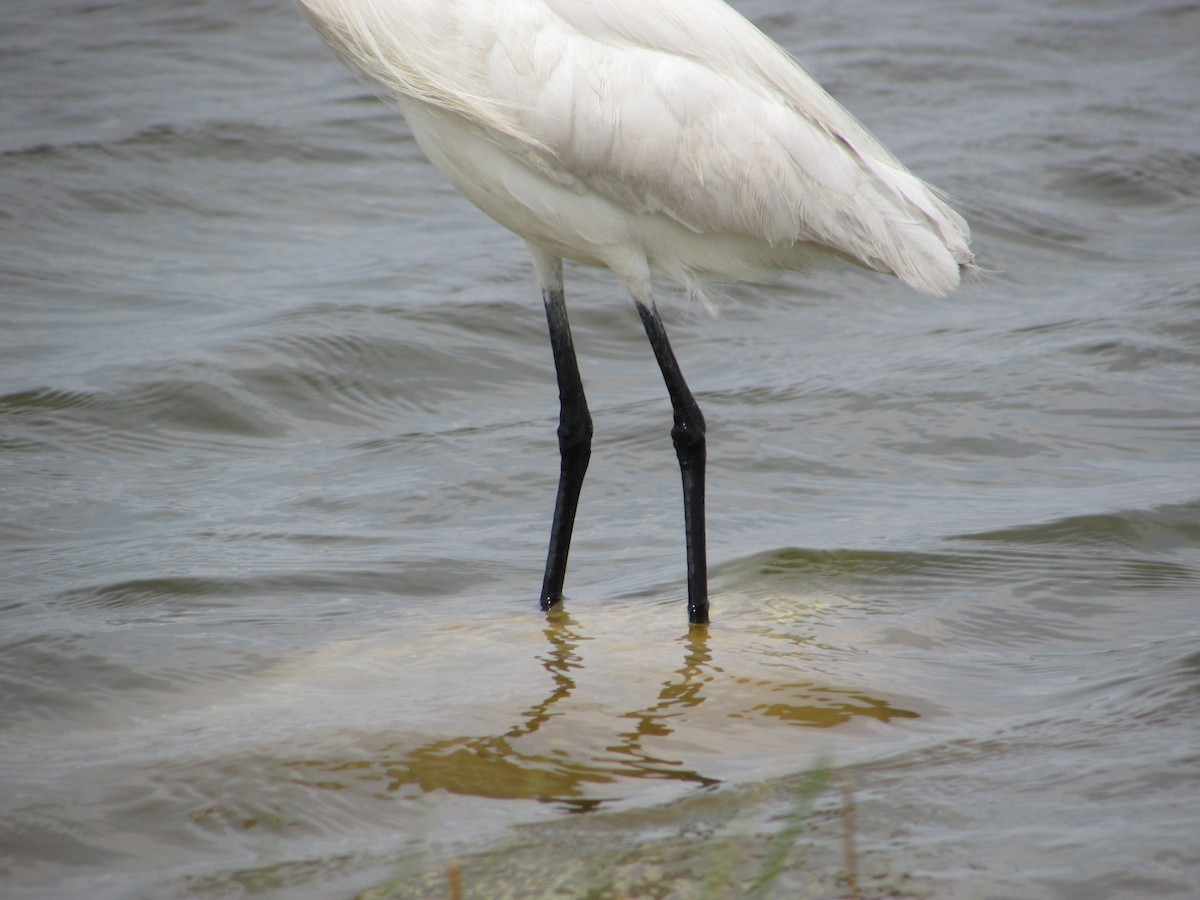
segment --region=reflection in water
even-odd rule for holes
[[[643,778],[659,778],[690,782],[703,786],[715,785],[718,781],[696,772],[680,769],[680,762],[657,758],[649,754],[643,746],[643,740],[666,737],[674,733],[668,721],[682,714],[682,710],[697,707],[704,702],[702,687],[714,677],[707,671],[718,672],[710,665],[711,655],[708,646],[708,628],[703,625],[691,625],[685,641],[686,649],[684,663],[675,673],[676,677],[664,682],[656,703],[648,708],[623,714],[622,718],[635,720],[634,730],[619,733],[619,742],[607,749],[616,756],[625,758],[620,774]]]
[[[555,688],[547,698],[523,714],[523,724],[512,729],[504,736],[511,738],[535,732],[556,714],[550,712],[551,707],[569,696],[575,690],[575,683],[569,672],[583,667],[583,659],[575,652],[579,641],[586,640],[573,630],[575,624],[559,604],[547,614],[547,626],[543,631],[550,645],[549,656],[540,657],[543,666],[550,675]]]
[[[894,718],[919,718],[918,712],[893,707],[885,701],[862,694],[856,694],[833,688],[821,687],[808,683],[791,683],[774,686],[772,690],[808,700],[803,704],[781,702],[757,704],[749,712],[798,724],[826,728],[844,724],[856,717],[865,717],[887,722]]]
[[[698,711],[715,691],[721,692],[725,711],[706,711],[708,718],[740,719],[771,718],[808,727],[830,728],[863,717],[886,722],[893,718],[916,718],[919,713],[891,706],[887,701],[856,692],[803,682],[780,682],[729,676],[713,662],[708,628],[694,625],[682,640],[683,662],[661,685],[655,703],[612,716],[596,716],[596,702],[572,701],[576,675],[586,667],[579,646],[589,639],[570,615],[559,608],[549,613],[544,631],[549,649],[539,660],[550,679],[550,690],[542,700],[519,714],[517,723],[500,734],[443,738],[416,747],[392,742],[372,760],[309,760],[288,762],[287,767],[313,773],[302,780],[310,787],[343,788],[343,777],[383,785],[383,798],[407,788],[497,799],[523,799],[556,804],[569,811],[586,812],[613,801],[613,794],[600,798],[588,786],[614,783],[622,779],[659,779],[708,788],[720,781],[688,766],[671,751],[667,739],[684,727],[710,733]],[[736,700],[729,710],[729,694]]]

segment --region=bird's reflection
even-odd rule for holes
[[[616,791],[597,788],[627,779],[658,779],[705,787],[719,783],[674,754],[668,739],[693,718],[718,684],[726,706],[732,685],[739,702],[735,707],[712,715],[739,719],[766,717],[809,726],[830,727],[860,715],[881,720],[918,715],[863,694],[805,683],[771,683],[728,677],[713,661],[710,634],[706,626],[692,626],[680,640],[682,664],[662,683],[654,702],[646,706],[613,717],[595,716],[595,703],[583,705],[571,698],[576,690],[576,676],[587,667],[580,646],[590,640],[579,623],[561,608],[548,612],[544,632],[548,649],[538,658],[550,682],[545,697],[516,716],[515,724],[498,734],[443,738],[419,746],[391,743],[372,759],[340,762],[309,760],[290,764],[305,771],[304,782],[328,787],[333,774],[383,784],[388,795],[409,788],[499,799],[527,799],[556,804],[569,811],[588,812],[616,799]]]
[[[574,670],[583,668],[583,659],[577,652],[580,641],[587,639],[578,633],[576,624],[560,606],[555,606],[547,615],[547,625],[543,632],[549,645],[548,655],[539,657],[543,667],[550,676],[553,689],[545,699],[522,714],[522,722],[505,734],[504,738],[513,738],[535,732],[555,714],[550,711],[553,706],[570,696],[575,689],[575,682],[571,674]]]
[[[611,752],[624,755],[639,761],[634,767],[644,766],[651,758],[645,755],[642,745],[643,739],[669,736],[673,731],[669,721],[683,710],[696,707],[705,702],[703,686],[712,680],[715,673],[708,670],[711,665],[711,653],[708,646],[708,627],[701,625],[692,625],[684,641],[685,653],[683,665],[675,671],[674,676],[663,683],[656,703],[644,709],[625,713],[622,718],[633,720],[636,724],[634,730],[620,733],[621,742],[610,748]],[[696,774],[693,779],[704,785],[715,784],[715,780]],[[669,761],[653,759],[655,766],[672,766]],[[658,768],[657,773],[662,777],[673,777]],[[647,777],[656,777],[647,771],[642,773]]]

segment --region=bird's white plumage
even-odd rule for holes
[[[297,0],[317,29],[343,60],[397,97],[424,152],[463,194],[542,253],[613,268],[640,301],[648,301],[651,270],[688,282],[697,277],[752,277],[773,269],[802,268],[832,254],[875,270],[894,274],[918,290],[941,295],[953,289],[972,262],[967,224],[928,186],[909,172],[784,52],[721,0]]]

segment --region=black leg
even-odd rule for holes
[[[704,497],[704,475],[706,454],[704,418],[681,373],[655,305],[637,301],[637,306],[668,390],[674,413],[674,425],[671,433],[682,474],[688,578],[688,615],[690,623],[703,624],[709,621],[706,562]]]
[[[566,309],[560,269],[557,285],[542,288],[558,382],[560,403],[560,420],[558,435],[561,459],[560,476],[540,604],[544,611],[561,600],[572,533],[580,492],[590,457],[593,428],[578,368]]]

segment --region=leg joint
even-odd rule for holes
[[[561,418],[557,433],[561,452],[585,450],[590,450],[591,442],[593,435],[593,428],[591,419],[586,410],[580,415],[570,415],[564,414]]]
[[[684,471],[699,467],[703,467],[706,455],[706,443],[703,419],[696,422],[681,421],[677,422],[671,433],[672,438],[679,464]]]

